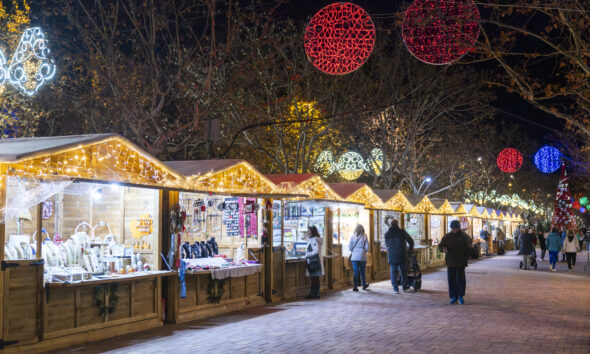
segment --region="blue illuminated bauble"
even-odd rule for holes
[[[534,156],[534,162],[536,166],[541,172],[546,173],[550,173],[554,172],[560,168],[561,162],[561,155],[560,151],[556,148],[551,146],[544,146],[538,150]]]
[[[586,212],[586,208],[585,207],[582,207],[578,210],[582,213],[585,213]]]

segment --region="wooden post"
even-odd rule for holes
[[[424,217],[424,240],[427,245],[429,243],[427,242],[431,239],[430,230],[430,214],[426,214],[425,212]]]
[[[405,230],[405,213],[400,213],[400,222],[399,224],[400,228]]]
[[[366,276],[370,276],[370,280],[374,280],[373,271],[375,268],[375,258],[376,256],[374,251],[375,233],[375,217],[376,215],[375,210],[371,209],[369,212],[369,253],[371,257],[371,261],[370,266],[366,275]]]
[[[263,211],[265,217],[263,217],[264,223],[263,227],[267,235],[265,244],[263,245],[264,249],[264,270],[265,274],[264,279],[264,296],[267,303],[272,303],[273,281],[273,229],[272,222],[273,218],[272,207],[273,200],[267,197],[264,201],[265,207]]]
[[[325,220],[326,248],[330,254],[330,256],[327,260],[327,267],[326,271],[328,286],[329,289],[332,289],[334,281],[333,266],[334,259],[333,258],[333,213],[330,208],[326,207],[325,210]]]
[[[36,243],[36,257],[34,257],[38,259],[42,258],[42,243],[43,239],[42,228],[42,214],[43,204],[42,202],[37,205],[36,233],[37,238]]]
[[[5,259],[5,254],[4,250],[5,240],[6,212],[5,208],[6,204],[7,188],[7,168],[5,164],[0,163],[0,211],[3,211],[3,214],[0,214],[0,262],[3,262]],[[3,338],[4,336],[4,302],[5,280],[5,272],[0,270],[0,337]]]

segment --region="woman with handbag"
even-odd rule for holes
[[[304,298],[309,299],[320,299],[320,280],[319,278],[325,274],[324,269],[322,251],[322,239],[319,234],[318,229],[314,226],[309,226],[307,232],[308,243],[306,249],[306,275],[311,279],[311,285],[310,294]]]
[[[351,252],[349,259],[353,268],[353,291],[358,291],[357,285],[362,285],[362,289],[367,289],[369,285],[366,281],[365,277],[367,258],[367,253],[369,250],[369,242],[362,225],[358,224],[353,235],[350,240],[348,247]]]

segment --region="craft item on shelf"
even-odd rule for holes
[[[141,215],[136,219],[131,220],[129,227],[130,228],[132,237],[136,239],[140,239],[145,236],[151,235],[153,232],[153,220],[151,215],[146,213]]]
[[[201,257],[204,258],[208,257],[210,256],[209,249],[204,241],[202,241],[200,242],[201,252]]]
[[[227,236],[240,236],[240,225],[239,198],[235,197],[226,198],[224,202],[223,217],[223,223],[225,227],[225,232]]]
[[[214,255],[218,255],[219,253],[218,245],[215,239],[215,237],[211,237],[209,241],[208,242],[211,246],[213,250],[214,254]]]
[[[184,231],[185,227],[186,217],[186,209],[181,204],[177,203],[172,206],[171,211],[170,227],[172,233],[176,233]]]

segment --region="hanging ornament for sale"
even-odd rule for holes
[[[448,64],[458,60],[474,48],[479,32],[479,23],[480,15],[476,5],[470,0],[416,0],[408,8],[403,19],[402,34],[404,44],[411,54],[424,63],[436,65]]]
[[[370,16],[363,8],[351,3],[340,2],[331,4],[323,8],[313,16],[308,25],[304,39],[305,52],[311,63],[322,72],[333,75],[343,75],[354,71],[364,64],[372,52],[375,42],[375,27]]]

